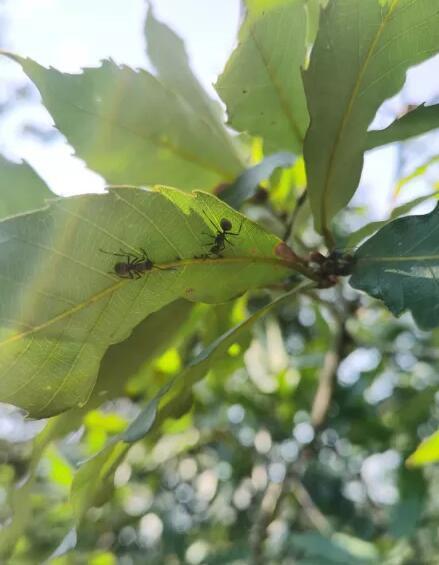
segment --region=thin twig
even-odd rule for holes
[[[307,198],[307,189],[305,189],[297,199],[296,204],[294,209],[286,226],[283,238],[284,241],[288,241],[291,235],[295,222],[300,211]]]
[[[280,483],[276,483],[270,482],[267,487],[262,498],[260,506],[250,534],[251,565],[262,565],[265,563],[263,547],[267,532],[267,528],[274,519],[277,513],[280,504],[287,487],[287,482],[285,479]]]
[[[343,357],[348,335],[345,326],[344,322],[337,321],[337,325],[333,339],[333,343],[325,356],[324,362],[319,377],[319,384],[313,402],[311,412],[311,423],[314,428],[321,428],[325,421],[327,416],[331,401],[337,372],[340,362]]]
[[[332,527],[330,523],[313,501],[311,496],[301,481],[297,477],[292,477],[290,481],[293,493],[311,523],[321,534],[326,535],[332,532]]]

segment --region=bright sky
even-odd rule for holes
[[[51,65],[67,72],[78,72],[81,67],[98,65],[100,59],[111,57],[117,62],[137,66],[148,66],[142,29],[146,10],[146,1],[137,0],[4,0],[1,14],[6,23],[2,39],[5,48],[34,59],[45,66]],[[240,0],[154,0],[153,4],[158,18],[167,23],[185,40],[194,70],[210,93],[214,95],[212,84],[222,69],[235,43],[240,17]],[[52,120],[39,102],[39,97],[36,92],[33,101],[22,105],[6,119],[2,118],[0,134],[0,151],[13,159],[27,159],[55,191],[64,195],[103,189],[103,180],[97,175],[87,170],[82,162],[72,156],[72,150],[61,136],[47,144],[31,135],[22,136],[21,125],[30,122],[47,126]],[[404,165],[404,152],[394,146],[369,153],[356,203],[367,203],[373,216],[383,216],[391,203],[390,196],[398,166]],[[403,95],[385,103],[374,124],[377,128],[386,126],[406,104],[439,101],[439,57],[410,72]],[[0,103],[11,91],[11,85],[21,82],[29,83],[15,63],[0,60]],[[416,142],[422,156],[439,151],[438,139],[430,134]],[[429,189],[429,178],[410,191],[408,200]]]

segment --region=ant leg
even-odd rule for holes
[[[148,254],[144,248],[140,248],[141,253],[142,251],[143,260],[149,260],[149,258]]]
[[[101,251],[103,253],[108,254],[113,256],[122,257],[127,257],[127,254],[125,253],[119,253],[107,251],[101,248],[98,250]]]
[[[201,232],[201,234],[206,236],[212,238],[213,241],[217,236],[211,233],[203,232]]]

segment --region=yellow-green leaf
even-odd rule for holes
[[[0,282],[0,401],[12,403],[24,408],[34,417],[46,417],[86,402],[93,388],[102,357],[109,346],[124,340],[146,316],[178,298],[212,303],[225,301],[248,290],[276,282],[287,275],[292,265],[274,253],[279,240],[214,197],[205,193],[186,194],[173,189],[159,188],[153,191],[131,188],[118,188],[105,195],[93,195],[55,200],[47,209],[9,219],[1,223],[0,256],[1,269]],[[143,248],[157,267],[148,270],[140,280],[120,279],[114,273],[115,263],[128,260],[101,252],[120,252],[121,248],[134,256],[140,256]],[[231,235],[219,257],[213,254],[206,257],[217,231],[212,224],[218,225],[221,218],[227,218],[238,235]]]

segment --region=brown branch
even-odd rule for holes
[[[311,423],[314,428],[320,428],[325,422],[330,405],[333,393],[337,371],[341,360],[343,358],[348,336],[344,322],[337,321],[337,325],[334,336],[332,345],[325,355],[323,366],[320,372],[318,387],[313,402],[311,412]]]
[[[264,565],[265,561],[263,548],[268,526],[274,519],[277,513],[279,506],[287,487],[286,476],[281,483],[269,483],[264,493],[255,521],[251,530],[249,544],[250,542],[251,557],[250,561],[251,565]]]
[[[311,523],[320,533],[324,535],[332,532],[332,527],[330,523],[313,501],[311,496],[303,484],[298,478],[292,477],[291,482],[293,493]]]

